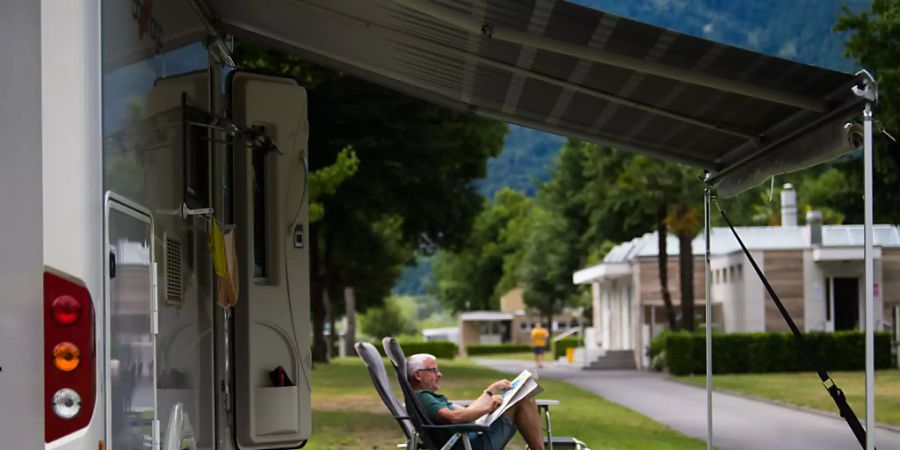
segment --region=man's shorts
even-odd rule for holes
[[[543,355],[545,351],[544,347],[540,346],[535,346],[537,347],[532,347],[532,349],[535,355]]]
[[[489,431],[481,435],[474,433],[469,433],[469,438],[471,442],[473,450],[502,450],[512,438],[516,434],[517,430],[513,422],[505,414],[494,422],[490,427]]]

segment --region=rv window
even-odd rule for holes
[[[253,231],[253,250],[254,278],[268,278],[269,274],[267,233],[268,227],[267,206],[266,202],[267,196],[268,170],[266,162],[267,158],[264,150],[256,148],[250,148],[251,155],[252,173]]]
[[[208,128],[196,125],[204,123],[208,120],[207,114],[186,104],[186,94],[182,93],[183,109],[183,134],[182,149],[184,188],[184,202],[189,208],[196,209],[209,207],[209,163]]]

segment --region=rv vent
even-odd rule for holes
[[[183,292],[181,262],[182,260],[182,244],[176,240],[166,237],[165,262],[165,280],[166,292],[165,296],[167,304],[180,305],[183,300]]]

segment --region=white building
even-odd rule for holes
[[[766,227],[736,227],[737,231],[797,324],[803,331],[826,331],[862,329],[864,322],[864,284],[863,225],[821,226],[821,216],[814,212],[806,216],[810,225],[796,226],[796,217],[782,221],[793,225]],[[597,345],[606,350],[643,350],[652,337],[668,327],[660,287],[657,260],[657,234],[653,232],[617,246],[600,263],[573,273],[574,283],[591,285]],[[711,266],[713,313],[713,326],[726,332],[788,332],[787,327],[729,228],[713,228],[711,235]],[[878,330],[887,329],[892,316],[891,309],[900,306],[900,227],[877,224],[874,228],[875,318]],[[704,239],[702,234],[693,240],[695,311],[698,328],[702,323],[705,310]],[[678,240],[670,235],[667,242],[669,289],[676,313],[680,316],[680,291],[678,275]],[[645,365],[644,351],[635,351],[635,358],[639,366]]]

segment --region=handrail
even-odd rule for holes
[[[580,328],[582,327],[574,327],[552,338],[551,341],[555,343],[562,339],[570,336],[577,333],[580,333]]]

